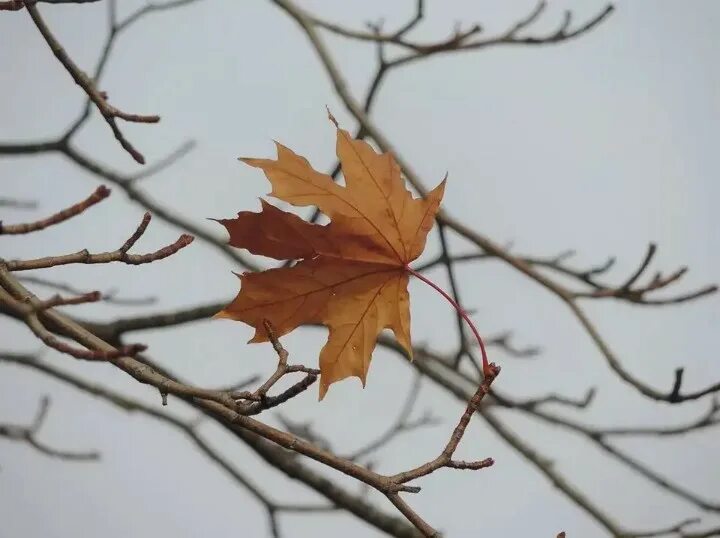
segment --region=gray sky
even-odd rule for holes
[[[616,2],[617,11],[600,27],[576,41],[554,46],[499,48],[434,58],[393,73],[385,84],[372,117],[430,186],[449,173],[444,209],[499,242],[514,241],[518,252],[549,256],[573,247],[580,267],[619,257],[609,279],[618,284],[638,265],[649,240],[660,244],[655,267],[669,272],[684,264],[691,269],[678,289],[688,290],[719,280],[720,222],[715,206],[720,198],[720,68],[717,62],[720,3],[699,1]],[[321,171],[333,163],[333,130],[324,113],[327,104],[345,127],[354,128],[308,43],[296,25],[270,3],[215,0],[146,18],[119,39],[102,86],[122,110],[162,115],[160,125],[124,125],[123,130],[152,163],[189,138],[199,146],[181,162],[142,185],[151,196],[221,236],[223,231],[204,220],[260,207],[257,198],[270,190],[262,174],[235,161],[237,156],[273,156],[273,138],[303,154]],[[96,448],[104,454],[101,464],[60,463],[0,439],[0,518],[3,536],[195,536],[234,533],[264,537],[267,521],[261,508],[176,432],[149,419],[128,415],[31,373],[0,366],[0,422],[31,420],[41,394],[54,398],[43,439],[65,448]],[[566,308],[536,284],[496,262],[485,262],[458,269],[466,302],[483,334],[514,328],[518,344],[541,345],[544,354],[535,361],[514,360],[497,353],[492,356],[504,369],[498,385],[523,397],[558,391],[579,397],[592,385],[600,389],[592,409],[577,417],[599,425],[675,424],[703,412],[706,404],[660,405],[646,400],[615,378]],[[421,515],[451,536],[553,536],[562,529],[571,537],[604,536],[603,531],[477,421],[470,428],[459,453],[463,458],[495,457],[497,466],[479,473],[442,471],[420,481],[424,491],[410,500]],[[676,307],[648,308],[603,301],[587,309],[629,370],[660,389],[670,389],[673,368],[686,366],[685,387],[688,391],[718,379],[719,299],[714,297]],[[57,137],[78,114],[84,97],[55,59],[24,12],[0,16],[1,141]],[[72,312],[103,319],[230,298],[237,290],[230,262],[198,242],[173,258],[147,266],[60,267],[37,274],[91,289],[119,288],[124,296],[158,295],[160,306],[142,309],[92,305]],[[658,527],[697,514],[692,506],[664,494],[568,434],[507,413],[508,423],[608,512],[630,528]],[[353,449],[383,430],[412,380],[412,370],[386,351],[376,351],[365,391],[355,379],[333,386],[321,404],[312,389],[283,409],[294,420],[310,420],[343,451]],[[220,384],[274,368],[269,348],[245,344],[252,330],[238,323],[211,320],[174,331],[137,334],[157,360],[201,385]],[[118,248],[135,227],[143,213],[120,193],[74,221],[32,236],[3,238],[2,257],[12,258]],[[98,180],[57,155],[0,159],[0,195],[40,201],[38,215],[76,202],[97,187]],[[709,459],[720,447],[716,430],[681,438],[624,440],[619,445],[705,498],[720,502],[720,468]],[[462,410],[449,396],[429,385],[423,389],[419,410],[432,409],[445,422],[392,443],[379,455],[379,471],[393,473],[436,456]],[[489,34],[505,29],[531,10],[534,2],[430,1],[418,38],[446,38],[456,21],[481,22]],[[90,71],[105,37],[105,10],[102,2],[86,6],[39,6],[48,23],[76,62]],[[454,317],[442,298],[415,281],[411,287],[414,342],[449,352],[455,340]],[[388,28],[403,21],[415,2],[338,2],[314,0],[302,4],[327,18],[354,26],[383,17]],[[203,431],[277,499],[298,500],[308,494],[209,424]],[[340,514],[324,517],[282,516],[285,536],[375,536],[376,531]],[[356,97],[362,95],[374,66],[374,48],[333,38],[327,40]],[[137,168],[96,114],[77,139],[83,150],[125,172]],[[157,404],[157,395],[107,365],[75,364],[70,358],[47,352],[46,360]],[[536,31],[554,28],[571,6],[579,24],[604,7],[599,1],[552,2]],[[296,360],[311,364],[324,339],[324,332],[308,328],[283,339]],[[34,351],[41,347],[25,327],[5,320],[0,325],[0,347]],[[148,251],[173,241],[180,232],[155,221],[137,248]],[[2,211],[8,223],[27,219],[28,212]],[[452,239],[456,252],[470,251],[470,244]],[[121,15],[143,3],[123,0]],[[437,252],[436,236],[431,236],[427,257]],[[446,286],[442,270],[431,276]],[[170,409],[188,416],[179,403]]]

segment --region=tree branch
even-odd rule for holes
[[[48,227],[61,223],[74,217],[82,213],[94,205],[102,201],[110,195],[110,191],[106,186],[101,186],[96,189],[94,193],[84,200],[52,215],[48,217],[34,222],[11,225],[6,225],[0,220],[0,235],[25,234],[42,230]]]
[[[120,262],[131,265],[137,265],[155,262],[171,256],[192,243],[193,237],[187,234],[183,234],[173,243],[150,253],[144,254],[128,254],[128,251],[144,233],[151,219],[151,213],[145,213],[142,221],[131,237],[119,248],[110,252],[92,254],[86,249],[68,255],[52,256],[29,260],[20,260],[1,262],[8,271],[20,271],[46,268],[76,263],[89,264],[102,264],[114,262]]]
[[[27,444],[37,451],[47,456],[63,460],[76,461],[97,461],[101,455],[96,451],[81,452],[71,451],[67,451],[54,448],[38,439],[38,434],[46,418],[50,403],[50,399],[47,396],[42,398],[35,418],[32,424],[28,426],[24,426],[4,424],[0,424],[0,437],[15,441],[23,442]]]
[[[124,136],[117,125],[117,119],[138,123],[158,123],[161,117],[155,115],[143,115],[126,113],[108,103],[106,94],[96,88],[94,81],[76,65],[48,28],[33,1],[25,0],[25,6],[30,16],[55,56],[71,76],[77,85],[81,87],[100,112],[111,129],[115,137],[123,148],[140,164],[145,164],[145,158]]]

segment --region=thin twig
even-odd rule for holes
[[[414,469],[393,475],[392,479],[398,483],[405,483],[431,473],[442,467],[479,469],[491,466],[494,461],[490,458],[473,462],[462,462],[451,459],[463,436],[473,414],[478,410],[480,403],[490,390],[490,386],[500,372],[500,368],[491,363],[484,379],[470,400],[458,424],[454,430],[449,441],[439,456],[433,460]]]
[[[179,147],[168,155],[155,163],[149,165],[140,171],[128,177],[129,181],[138,181],[152,176],[172,166],[188,154],[196,147],[196,143],[193,139],[184,143]]]
[[[9,271],[20,271],[46,268],[76,263],[89,264],[103,264],[113,262],[120,262],[131,265],[137,265],[151,263],[169,257],[189,245],[194,240],[193,236],[184,233],[173,243],[148,254],[131,254],[127,252],[142,235],[151,219],[150,213],[146,213],[138,227],[132,235],[121,247],[114,251],[94,254],[85,249],[72,254],[47,257],[29,260],[11,260],[3,263]]]
[[[43,219],[28,223],[9,225],[4,224],[0,220],[0,235],[23,234],[39,231],[51,226],[61,223],[74,217],[84,212],[89,208],[107,198],[110,194],[110,189],[104,186],[100,186],[86,199],[82,201]]]
[[[15,441],[23,442],[27,444],[37,451],[47,456],[59,459],[73,461],[96,461],[101,457],[97,451],[91,451],[83,452],[62,450],[52,447],[46,443],[38,439],[38,433],[44,423],[51,402],[47,396],[42,398],[35,418],[32,424],[28,426],[24,426],[5,424],[0,424],[0,437]]]
[[[29,275],[18,276],[18,281],[42,286],[65,292],[74,295],[86,295],[88,292],[80,290],[68,284]],[[157,302],[157,298],[153,297],[125,298],[117,297],[117,290],[109,290],[101,294],[99,300],[106,303],[127,306],[143,306],[153,304]]]
[[[13,209],[26,210],[36,209],[38,205],[36,201],[28,200],[21,200],[10,198],[0,197],[0,207],[13,208]]]
[[[559,29],[545,36],[520,36],[519,33],[526,29],[537,20],[546,6],[544,2],[539,2],[537,6],[524,18],[504,32],[494,37],[485,38],[477,37],[483,28],[477,23],[464,30],[457,29],[449,38],[432,42],[422,43],[406,39],[405,35],[422,17],[422,7],[418,8],[416,17],[412,20],[408,29],[404,27],[395,32],[385,33],[374,31],[369,32],[350,29],[322,19],[317,16],[302,11],[302,15],[310,24],[344,37],[364,41],[371,41],[379,43],[390,43],[407,50],[408,54],[399,59],[403,62],[441,52],[452,52],[474,50],[500,45],[540,45],[557,43],[578,37],[598,26],[611,14],[614,8],[610,4],[584,24],[573,30],[569,30],[570,18],[567,12]],[[285,7],[280,0],[275,1]]]
[[[278,406],[308,389],[319,377],[320,371],[316,369],[311,369],[301,365],[288,365],[289,354],[284,348],[276,335],[274,329],[268,320],[264,320],[263,324],[269,339],[278,357],[278,364],[275,371],[259,388],[252,392],[245,391],[235,394],[234,398],[249,400],[253,402],[242,407],[240,412],[245,415],[256,415],[265,410]],[[290,387],[277,396],[269,397],[268,392],[277,382],[287,374],[294,372],[305,372],[306,376],[301,380]]]
[[[51,32],[41,16],[34,2],[25,0],[25,6],[30,16],[55,56],[71,76],[77,85],[79,85],[96,106],[111,129],[115,137],[123,148],[132,156],[135,161],[141,164],[145,164],[145,158],[125,137],[117,125],[116,119],[121,119],[129,122],[142,123],[158,123],[161,117],[155,115],[143,115],[126,113],[108,103],[106,94],[97,89],[93,80],[77,66]]]

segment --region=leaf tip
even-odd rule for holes
[[[436,199],[438,204],[439,204],[444,196],[446,186],[448,177],[447,171],[442,180],[436,187],[431,190],[426,197]]]
[[[340,128],[338,123],[336,119],[332,113],[331,112],[328,105],[326,105],[327,115],[328,113],[328,119],[333,123],[335,127],[339,129]]]

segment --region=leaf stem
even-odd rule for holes
[[[484,343],[476,327],[465,310],[447,293],[435,283],[420,273],[416,271],[407,265],[403,268],[409,272],[409,273],[418,278],[430,286],[442,295],[455,309],[470,327],[478,342],[481,351],[483,371],[486,377],[490,371],[489,361]]]

